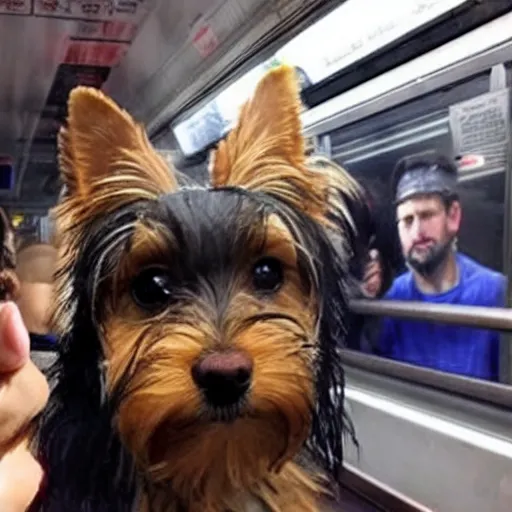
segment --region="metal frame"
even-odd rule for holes
[[[406,512],[431,512],[431,510],[412,500],[379,481],[364,473],[352,465],[345,463],[340,478],[342,488],[361,497],[365,502],[373,504],[380,510],[395,512],[399,511]]]
[[[455,39],[501,16],[512,8],[512,0],[498,0],[491,6],[482,6],[480,0],[466,0],[464,3],[430,21],[384,46],[376,51],[319,83],[313,85],[314,93],[333,88],[331,82],[337,80],[343,84],[344,90],[349,89],[380,75],[387,69],[382,63],[391,60],[397,65],[415,58],[444,43],[450,36]],[[257,45],[250,49],[249,55],[238,56],[219,77],[206,88],[180,105],[170,120],[166,122],[153,119],[147,125],[152,138],[156,139],[170,126],[176,126],[180,121],[196,112],[222,90],[253,67],[262,62],[293,37],[338,6],[343,4],[345,0],[333,2],[318,2],[304,18],[284,28],[284,32],[275,35],[268,40],[261,39]],[[433,38],[428,36],[430,30],[437,35]],[[415,50],[410,50],[412,43]],[[394,58],[400,54],[398,61]],[[157,117],[162,118],[161,111]],[[416,48],[416,42],[421,48]],[[172,100],[176,104],[176,97]]]
[[[440,391],[499,407],[512,408],[512,387],[504,384],[475,379],[412,365],[376,356],[345,349],[341,349],[340,354],[342,360],[345,365],[351,367],[398,380],[420,385]]]
[[[304,135],[309,136],[320,136],[397,106],[463,80],[473,75],[489,70],[495,65],[512,60],[512,38],[496,47],[469,58],[462,62],[458,62],[445,69],[441,70],[376,97],[352,108],[342,111],[336,111],[335,98],[328,101],[332,106],[332,112],[327,112],[320,121],[307,122],[317,108],[306,112],[304,116]],[[326,106],[322,105],[317,109],[327,110]],[[398,71],[394,70],[387,73],[390,74]]]
[[[503,243],[503,250],[504,274],[508,277],[507,298],[506,298],[508,307],[512,307],[512,141],[509,140],[509,145],[507,155],[507,165],[505,179],[505,194],[504,229],[505,239]],[[501,335],[500,360],[500,381],[512,384],[512,353],[511,349],[512,335]],[[509,89],[509,109],[510,107],[509,116],[510,122],[512,127],[512,100]]]
[[[455,305],[428,303],[413,301],[354,299],[349,302],[349,306],[352,312],[360,315],[383,316],[422,320],[433,322],[497,330],[503,332],[512,332],[512,309],[506,308],[492,308],[477,306]]]
[[[478,380],[416,366],[372,355],[357,352],[350,350],[341,350],[342,359],[345,363],[355,367],[420,384],[501,406],[512,407],[512,387],[508,385],[508,379],[499,383]],[[358,299],[349,301],[349,306],[352,312],[364,315],[396,317],[481,328],[491,328],[508,334],[512,333],[512,309],[504,308],[490,308],[474,306],[435,304],[412,301],[399,301]],[[504,356],[509,356],[507,351]]]
[[[304,98],[307,105],[311,107],[324,103],[334,96],[338,95],[389,71],[397,68],[403,64],[459,38],[464,35],[508,13],[512,8],[512,2],[508,0],[494,0],[490,2],[482,2],[478,0],[466,0],[426,23],[417,27],[410,32],[380,48],[371,54],[337,71],[320,82],[308,87],[304,92]]]
[[[346,375],[346,411],[354,422],[359,449],[346,442],[345,461],[432,510],[470,510],[474,512],[496,509],[498,498],[498,485],[502,478],[510,474],[512,459],[511,416],[509,408],[448,392],[440,386],[436,388],[417,382],[409,382],[401,375],[394,379],[370,369],[359,369],[345,361]],[[443,374],[432,371],[432,377],[442,378]],[[511,388],[501,386],[510,393]]]

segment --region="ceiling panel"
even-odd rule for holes
[[[148,113],[153,107],[184,88],[197,73],[200,66],[217,56],[223,45],[235,31],[248,22],[251,16],[266,0],[223,0],[214,2],[201,0],[180,0],[161,3],[155,15],[149,18],[120,66],[113,71],[106,85],[106,89],[117,100],[130,108],[132,112],[144,121],[148,121]]]
[[[56,187],[47,187],[45,177],[51,169],[56,175],[55,154],[56,134],[65,115],[67,99],[70,89],[79,84],[85,84],[101,87],[108,76],[111,67],[117,65],[124,57],[141,24],[158,2],[154,0],[18,0],[0,3],[0,46],[7,50],[2,54],[0,80],[0,159],[7,155],[13,159],[15,182],[14,189],[0,191],[3,206],[18,201],[41,202]],[[31,152],[34,140],[37,141],[37,151]],[[38,185],[42,194],[35,194]]]
[[[2,52],[0,80],[0,139],[2,144],[8,144],[29,136],[37,122],[55,73],[67,37],[71,28],[69,22],[25,16],[0,16],[0,47],[9,50]]]
[[[66,104],[69,91],[78,84],[101,87],[149,127],[168,119],[240,58],[246,52],[296,13],[309,7],[330,3],[321,0],[17,0],[0,2],[0,46],[8,50],[2,54],[0,80],[0,157],[11,155],[15,166],[16,185],[12,191],[0,191],[3,206],[24,204],[27,208],[54,201],[57,188],[56,137],[59,128],[66,115]]]

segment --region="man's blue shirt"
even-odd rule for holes
[[[394,318],[384,318],[382,326],[379,347],[379,354],[395,360],[452,373],[478,378],[497,381],[499,376],[499,333],[494,331]],[[455,287],[446,292],[438,294],[424,294],[417,287],[410,271],[398,277],[386,295],[385,299],[418,301],[441,304],[454,304],[493,307],[504,307],[506,292],[506,280],[503,275],[481,265],[465,255],[458,253],[456,257],[459,270],[459,282]]]

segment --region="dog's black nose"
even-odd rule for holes
[[[210,404],[217,407],[224,407],[235,404],[243,397],[250,387],[252,371],[252,362],[248,355],[238,351],[212,353],[208,355],[192,367],[192,376],[197,385],[202,391],[205,397]]]

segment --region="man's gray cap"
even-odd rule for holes
[[[436,194],[447,195],[451,196],[456,195],[457,183],[457,169],[454,163],[449,159],[435,152],[431,152],[407,156],[400,160],[395,167],[392,178],[393,194],[395,203],[398,204],[417,195]]]

